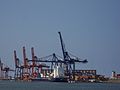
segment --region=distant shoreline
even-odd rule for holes
[[[104,82],[107,83],[120,83],[120,79],[111,79],[107,81]]]
[[[120,83],[120,79],[110,79],[108,81],[103,81],[103,82],[72,82],[72,83]],[[8,80],[8,79],[4,79],[4,80],[0,79],[0,81],[15,81],[15,80]],[[18,80],[18,82],[24,82],[24,81],[20,81]],[[36,82],[42,82],[42,81],[36,81]],[[35,81],[30,81],[30,82],[35,82]],[[44,80],[43,82],[45,82]],[[50,82],[49,80],[48,82]],[[26,82],[26,81],[25,82]],[[28,81],[29,82],[29,81]],[[47,81],[46,81],[47,82]]]

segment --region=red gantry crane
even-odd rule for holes
[[[15,68],[15,79],[19,80],[17,79],[24,80],[28,80],[36,78],[41,72],[42,67],[44,67],[48,68],[50,67],[45,64],[42,64],[35,61],[36,59],[37,61],[37,56],[35,56],[34,52],[34,48],[32,47],[31,49],[32,59],[30,62],[26,56],[26,50],[24,46],[23,48],[23,65],[21,65],[20,61],[17,57],[15,49],[14,52]]]

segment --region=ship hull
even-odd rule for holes
[[[52,78],[51,81],[54,82],[68,82],[67,78]]]

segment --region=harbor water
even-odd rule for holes
[[[23,82],[19,81],[21,82],[16,81],[18,82],[12,81],[0,81],[0,90],[120,90],[120,83],[68,83],[52,82],[40,82],[42,81],[38,82]]]

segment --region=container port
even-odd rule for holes
[[[15,49],[14,52],[14,57],[15,69],[11,69],[10,67],[4,65],[4,62],[3,64],[1,59],[0,61],[0,79],[3,80],[9,80],[13,79],[17,81],[44,81],[61,82],[115,82],[116,79],[118,83],[119,82],[120,76],[120,74],[116,74],[114,70],[112,73],[112,77],[111,78],[107,78],[103,75],[99,75],[97,74],[97,70],[82,70],[76,69],[76,63],[88,64],[86,63],[88,63],[87,59],[82,59],[70,54],[69,53],[66,49],[63,40],[61,33],[62,32],[58,32],[60,40],[61,48],[62,48],[62,52],[63,56],[61,57],[58,55],[57,55],[54,53],[50,55],[43,57],[39,57],[35,55],[34,47],[31,48],[31,59],[28,59],[26,53],[26,49],[24,45],[22,49],[23,56],[23,60],[19,59],[17,55],[17,51]],[[13,72],[14,74],[14,76],[9,76],[8,74],[9,72]],[[22,62],[24,63],[21,63]]]

